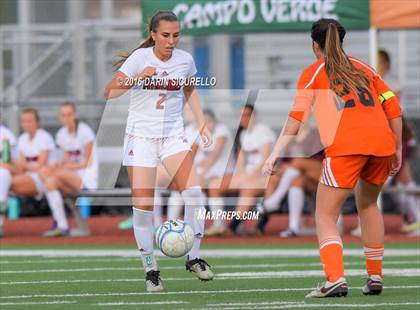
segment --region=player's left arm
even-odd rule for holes
[[[263,144],[261,148],[261,160],[252,171],[251,174],[254,175],[260,175],[262,167],[264,166],[265,162],[267,159],[269,157],[272,145],[272,142],[268,142],[264,144]]]
[[[197,127],[203,139],[205,147],[211,146],[212,142],[212,134],[208,129],[205,124],[205,120],[204,115],[202,110],[198,93],[194,85],[187,85],[183,89],[187,104],[191,107],[193,113],[196,121]]]
[[[400,104],[397,95],[393,93],[389,87],[377,73],[374,77],[374,86],[379,96],[379,100],[388,120],[389,125],[395,136],[397,141],[395,158],[393,162],[392,167],[390,174],[393,175],[397,174],[401,167],[402,161],[402,114]]]
[[[27,171],[38,171],[47,166],[49,157],[50,150],[46,149],[41,151],[38,156],[37,161],[35,165],[31,165],[27,164],[25,168],[26,168]]]
[[[88,168],[91,164],[91,158],[93,147],[93,142],[89,142],[85,144],[84,149],[84,161],[82,162],[78,162],[72,161],[70,160],[63,163],[62,168],[73,169],[83,169]]]

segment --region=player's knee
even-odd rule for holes
[[[11,179],[12,177],[11,173],[8,169],[1,167],[0,170],[0,176],[2,179],[5,178]]]
[[[305,178],[302,176],[300,176],[296,178],[292,181],[292,187],[304,187],[305,185]]]
[[[57,180],[53,177],[47,177],[46,179],[45,177],[44,183],[48,191],[52,191],[57,189],[58,188],[58,184]]]

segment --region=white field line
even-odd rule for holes
[[[89,283],[114,282],[128,283],[132,282],[137,283],[143,283],[145,279],[141,278],[122,278],[118,279],[99,279],[67,280],[48,280],[26,281],[12,281],[0,282],[0,286],[25,285],[29,285],[36,284],[40,285],[45,284],[66,284]],[[220,276],[216,274],[215,279],[218,280],[241,280],[252,279],[257,280],[262,279],[279,279],[284,278],[303,277],[292,274],[283,275],[285,274],[278,274],[274,275],[269,273],[269,274],[260,275],[240,276],[234,276],[230,275],[226,276]],[[188,277],[181,277],[179,278],[164,278],[164,282],[175,281],[196,281],[196,278]],[[323,274],[319,272],[315,275],[311,275],[305,276],[309,278],[312,277],[316,278],[321,277]],[[356,274],[356,276],[360,275],[362,276],[366,274],[361,272]],[[411,277],[411,275],[399,275],[402,277]]]
[[[219,273],[216,275],[220,278],[235,277],[235,278],[242,277],[294,277],[317,276],[322,276],[323,272],[320,270],[300,270],[296,271],[278,271],[256,272],[237,272]],[[26,274],[43,273],[41,274],[50,273],[64,273],[87,272],[117,271],[129,271],[134,270],[138,271],[142,269],[139,267],[102,267],[100,268],[86,268],[64,269],[52,269],[30,270],[1,270],[0,274]],[[403,269],[397,268],[383,268],[383,274],[390,276],[403,276],[407,277],[420,276],[420,268],[407,268]],[[346,274],[350,276],[363,275],[366,271],[363,269],[347,269]]]
[[[8,302],[0,303],[0,306],[8,306],[27,305],[45,305],[62,304],[73,304],[77,302],[75,301],[53,301],[49,302],[45,301],[46,302]]]
[[[162,301],[160,302],[116,302],[100,303],[94,304],[92,305],[103,306],[117,306],[136,305],[162,305],[181,304],[188,304],[191,302],[177,301]]]
[[[211,303],[206,305],[206,307],[219,307],[238,306],[255,306],[259,305],[263,306],[268,305],[275,305],[294,304],[303,304],[306,302],[302,301],[274,301],[272,302],[252,302],[240,303],[236,302],[232,303]]]
[[[55,257],[107,257],[111,256],[124,257],[138,257],[139,255],[138,251],[134,250],[108,250],[104,249],[94,250],[49,250],[42,249],[38,250],[0,250],[0,257],[17,256],[17,257],[28,256]],[[318,257],[320,252],[316,249],[232,249],[209,249],[200,251],[203,257]],[[405,249],[385,249],[385,256],[388,257],[402,256],[407,257],[409,256],[420,257],[420,249]],[[363,257],[363,249],[344,249],[344,256],[350,256]],[[155,255],[159,257],[165,256],[159,251],[155,249]]]
[[[96,268],[84,268],[68,269],[64,268],[60,269],[51,269],[29,270],[4,270],[0,270],[0,274],[3,273],[9,274],[18,273],[32,273],[55,272],[62,272],[85,271],[121,271],[138,270],[142,268],[138,267],[98,267]],[[290,263],[268,264],[240,264],[218,265],[213,265],[218,269],[228,268],[231,269],[238,269],[261,268],[278,268],[301,267],[311,266],[316,267],[320,267],[322,263],[312,263],[303,262],[299,263]],[[384,265],[415,265],[418,261],[409,260],[407,261],[395,261],[385,262]],[[158,269],[163,270],[183,270],[186,268],[182,266],[163,266]],[[344,264],[347,266],[363,266],[365,262],[349,262]]]
[[[101,267],[99,268],[85,268],[63,269],[51,269],[29,270],[2,270],[1,269],[0,274],[23,274],[44,273],[63,273],[84,272],[91,272],[112,271],[127,271],[136,270],[138,271],[142,269],[139,267]]]
[[[120,262],[124,261],[129,262],[135,262],[138,257],[126,258],[114,258],[109,257],[107,258],[102,258],[94,259],[96,258],[86,259],[43,259],[41,258],[33,260],[29,259],[30,260],[0,260],[0,265],[11,265],[32,264],[42,264],[65,263],[78,263],[101,262]]]
[[[342,304],[308,303],[304,302],[300,303],[280,303],[274,302],[272,303],[255,304],[247,305],[245,302],[242,306],[239,302],[238,306],[214,306],[218,308],[216,309],[231,310],[256,309],[280,309],[303,308],[325,308],[323,307],[332,308],[348,308],[381,307],[402,307],[409,306],[420,305],[420,302],[389,303],[383,303],[369,304],[365,303],[361,304],[350,304],[340,303]],[[195,310],[202,309],[209,309],[207,308],[199,308]]]
[[[316,277],[324,275],[323,271],[319,270],[301,270],[297,271],[279,271],[257,272],[242,272],[220,273],[217,274],[217,277],[222,278],[231,278],[229,277],[237,278],[244,277],[248,278],[255,277],[277,278],[288,277]],[[420,275],[420,268],[408,268],[404,269],[396,268],[384,268],[382,273],[386,276],[416,277]],[[357,276],[366,274],[366,269],[346,269],[345,272],[346,276]]]
[[[41,298],[55,298],[78,297],[92,297],[115,296],[146,296],[169,295],[177,295],[200,294],[225,294],[230,293],[234,294],[247,293],[262,293],[283,292],[304,291],[308,291],[314,288],[312,287],[310,288],[287,288],[265,289],[237,289],[213,290],[191,291],[158,292],[124,292],[118,293],[114,292],[108,293],[85,293],[63,294],[51,294],[29,295],[22,295],[0,296],[0,299],[18,299]],[[420,288],[420,285],[413,285],[411,286],[385,286],[385,289],[396,289],[400,290],[405,289],[416,289]],[[359,290],[363,287],[350,287],[351,290],[355,289]]]
[[[14,261],[6,261],[4,262],[0,261],[0,265],[8,265],[37,264],[66,263],[79,263],[102,262],[108,262],[110,263],[124,261],[134,262],[138,262],[140,259],[131,259],[91,259],[69,260],[53,260],[55,259],[48,260],[48,259],[40,261],[36,260],[29,260],[13,262]],[[215,265],[218,269],[221,268],[269,268],[274,267],[278,268],[287,267],[313,266],[317,267],[321,266],[321,262],[317,263],[301,262],[299,263],[287,263],[269,264],[271,263],[263,264],[239,264],[219,265]],[[385,261],[382,263],[385,265],[413,265],[420,264],[420,260],[415,260],[407,259],[409,260]],[[186,268],[182,266],[161,266],[159,270],[183,270]],[[366,263],[363,261],[356,262],[345,262],[345,266],[363,265]],[[3,269],[6,266],[2,266]]]

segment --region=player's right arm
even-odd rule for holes
[[[140,81],[148,77],[151,77],[156,74],[156,68],[152,67],[146,67],[143,71],[137,74],[132,77],[127,75],[121,71],[116,72],[114,76],[111,80],[107,85],[104,92],[104,96],[106,99],[110,99],[118,97],[125,93],[129,89],[136,85]]]
[[[49,150],[47,149],[42,151],[41,151],[38,156],[37,162],[34,164],[30,164],[27,160],[24,154],[21,153],[20,156],[19,163],[19,167],[24,171],[30,171],[35,172],[39,170],[41,168],[47,165],[48,160],[49,156]]]
[[[136,85],[142,80],[148,77],[151,77],[156,74],[156,68],[145,65],[144,59],[145,59],[144,53],[144,49],[138,49],[131,54],[124,62],[115,74],[114,76],[105,88],[104,95],[106,99],[109,99],[118,97],[125,93],[126,91]]]
[[[246,155],[242,149],[240,149],[237,160],[237,171],[238,173],[242,173],[245,172]]]

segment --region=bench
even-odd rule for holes
[[[82,236],[89,235],[90,231],[85,218],[81,214],[79,206],[77,203],[77,198],[82,197],[99,198],[127,198],[131,197],[131,188],[116,188],[114,189],[107,189],[87,190],[83,190],[77,193],[73,193],[66,196],[66,204],[71,211],[76,221],[78,227],[73,231],[77,232],[74,235]],[[383,193],[394,193],[403,191],[409,193],[420,195],[420,186],[418,186],[408,189],[402,189],[394,187],[387,187],[383,189]]]

